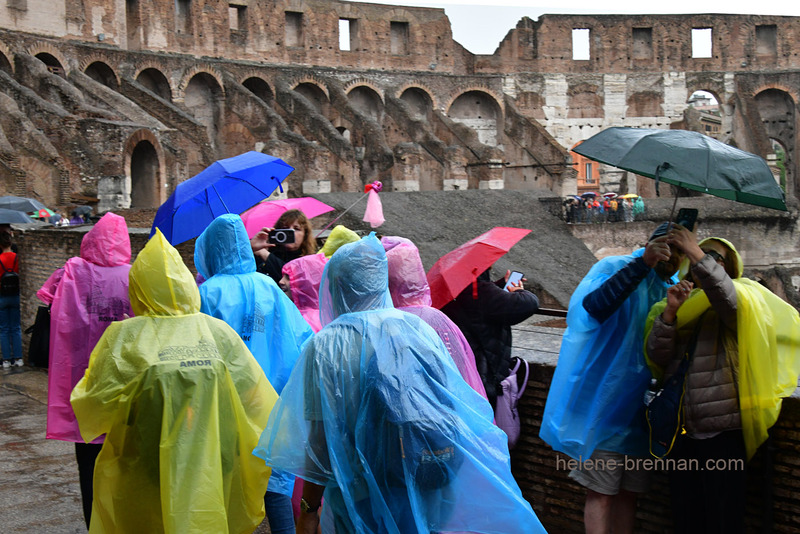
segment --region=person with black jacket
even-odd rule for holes
[[[508,291],[503,289],[510,272],[493,283],[490,278],[491,267],[481,274],[474,283],[467,286],[455,299],[441,309],[459,328],[463,333],[474,353],[478,371],[485,388],[487,396],[492,406],[496,406],[497,397],[503,393],[499,383],[508,376],[511,362],[512,333],[511,326],[519,323],[532,316],[539,309],[539,302],[536,295],[524,289],[522,281],[509,287]]]

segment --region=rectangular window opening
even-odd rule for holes
[[[777,25],[758,25],[756,28],[756,54],[762,56],[777,56]]]
[[[390,21],[390,27],[391,53],[394,55],[404,55],[408,54],[409,26],[408,22],[402,22]]]
[[[176,0],[176,30],[180,33],[191,33],[191,0]]]
[[[572,29],[572,60],[590,60],[590,29]]]
[[[585,171],[586,175],[585,180],[586,184],[593,183],[592,164],[591,162],[587,162],[586,164],[585,162]]]
[[[303,46],[303,12],[291,12],[287,11],[285,14],[285,38],[286,46],[291,47],[299,47]]]
[[[692,58],[712,58],[712,28],[692,28]]]
[[[340,50],[347,51],[354,51],[358,49],[357,40],[357,19],[339,19],[339,42]]]
[[[246,11],[246,6],[243,5],[229,4],[229,26],[231,31],[241,31],[246,30],[246,23],[245,19]]]
[[[652,28],[632,28],[632,55],[634,59],[653,59]]]

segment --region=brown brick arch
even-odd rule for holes
[[[265,77],[263,72],[255,71],[256,70],[251,70],[246,72],[242,75],[238,77],[239,84],[244,84],[245,81],[255,78],[260,80],[264,82],[269,88],[273,95],[276,95],[276,90],[273,82],[272,82]]]
[[[175,98],[176,101],[183,102],[186,88],[192,79],[199,74],[205,74],[210,76],[215,79],[219,87],[220,93],[220,98],[224,98],[225,92],[222,75],[215,69],[206,65],[195,65],[184,73],[178,86],[178,94]]]
[[[79,67],[80,71],[85,73],[86,71],[92,64],[99,63],[106,65],[109,68],[113,75],[117,86],[121,85],[120,84],[120,78],[115,69],[111,66],[111,62],[107,61],[108,58],[102,55],[98,54],[92,54],[81,60]]]
[[[788,94],[796,106],[800,101],[800,94],[797,87],[778,82],[771,82],[753,88],[753,90],[750,96],[754,98],[759,94],[767,90],[774,89]]]
[[[455,92],[451,93],[449,100],[446,105],[442,110],[446,113],[449,111],[455,101],[460,97],[469,92],[481,92],[487,94],[494,101],[498,108],[501,115],[505,115],[504,99],[495,91],[485,86],[477,85],[471,85],[459,89]]]
[[[308,84],[316,86],[319,89],[325,94],[326,98],[330,101],[330,94],[327,87],[325,83],[313,77],[304,77],[297,80],[290,84],[291,89],[294,90],[301,84]]]
[[[132,157],[134,150],[139,143],[143,141],[148,141],[155,149],[158,160],[157,182],[155,185],[158,205],[162,203],[166,200],[166,193],[165,189],[166,179],[166,167],[165,154],[162,146],[156,135],[152,131],[145,129],[141,129],[135,131],[127,140],[124,147],[124,174],[128,182],[132,180],[131,169]]]
[[[14,70],[14,55],[7,46],[4,42],[0,41],[0,53],[6,60],[9,64],[12,74]]]
[[[68,75],[71,69],[64,55],[55,47],[48,43],[36,43],[28,48],[26,52],[35,58],[38,54],[45,53],[51,55],[56,59],[64,70],[65,76]]]
[[[385,105],[385,99],[383,90],[379,88],[371,82],[363,78],[359,78],[348,83],[344,88],[345,94],[349,95],[350,92],[359,87],[366,87],[374,91],[378,96],[381,102],[381,103]]]
[[[430,98],[432,107],[434,109],[438,109],[438,99],[432,90],[424,84],[418,81],[414,81],[403,85],[395,92],[395,97],[399,99],[407,90],[412,89],[417,89],[423,92]]]

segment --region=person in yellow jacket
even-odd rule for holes
[[[655,378],[668,378],[676,373],[684,358],[689,358],[684,384],[682,402],[684,427],[669,453],[669,458],[686,462],[689,468],[669,470],[675,532],[686,534],[736,533],[745,531],[745,464],[767,437],[767,431],[778,419],[782,398],[791,395],[796,388],[800,364],[800,317],[793,307],[756,282],[743,277],[743,262],[734,245],[719,236],[697,241],[694,233],[676,224],[668,233],[668,242],[687,254],[686,277],[668,290],[666,298],[652,307],[646,323],[645,338],[646,358]]]
[[[71,401],[83,439],[88,442],[105,432],[106,438],[95,467],[94,496],[90,533],[252,533],[264,518],[264,500],[270,469],[252,453],[278,396],[238,334],[222,321],[200,313],[200,297],[196,283],[177,252],[158,230],[131,266],[129,289],[131,305],[136,316],[110,325],[91,354],[88,369],[71,394]]]

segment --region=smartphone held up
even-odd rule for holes
[[[524,275],[520,272],[516,271],[512,271],[509,277],[505,286],[504,285],[504,290],[509,291],[510,286],[518,284],[522,279]]]
[[[283,245],[295,243],[295,230],[291,229],[273,229],[269,234],[269,238],[268,243],[278,245]]]

